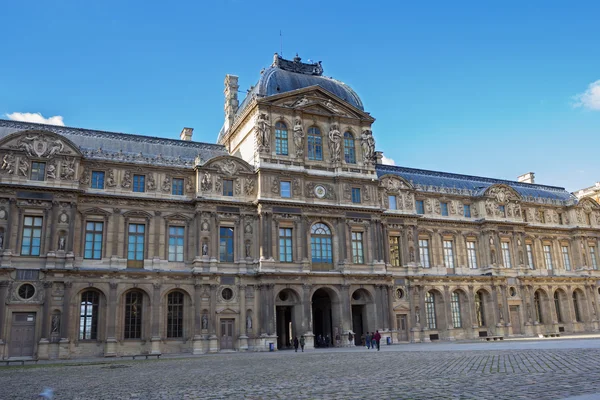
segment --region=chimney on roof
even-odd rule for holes
[[[238,82],[238,77],[234,75],[227,74],[224,81],[225,87],[224,91],[225,97],[225,102],[224,106],[225,116],[224,131],[227,131],[233,124],[235,115],[239,107],[239,103],[237,95],[239,87]]]
[[[528,173],[518,176],[518,182],[523,183],[535,184],[535,176],[534,172],[528,172]]]
[[[183,141],[191,141],[192,139],[193,132],[193,128],[190,128],[184,127],[180,134],[180,139]]]

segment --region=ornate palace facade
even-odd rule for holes
[[[362,333],[378,330],[393,342],[468,339],[488,335],[509,336],[598,331],[600,206],[593,199],[578,199],[561,188],[534,184],[532,173],[516,182],[383,165],[371,131],[373,120],[356,93],[344,83],[324,76],[321,65],[276,57],[240,105],[237,78],[228,74],[225,80],[225,121],[216,144],[194,142],[192,129],[185,128],[178,140],[0,120],[0,299],[0,357],[66,358],[151,353],[203,353],[223,350],[256,351],[286,347],[294,336],[306,335],[308,348],[320,339],[332,347],[359,344]]]

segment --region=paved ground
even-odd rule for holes
[[[0,368],[0,399],[35,399],[37,393],[47,386],[55,389],[55,399],[276,399],[558,399],[587,395],[583,399],[600,399],[600,339],[487,343],[441,343],[383,346],[380,352],[360,348],[319,350],[296,353],[289,351],[244,354],[232,353],[183,358],[168,358],[156,361],[127,361],[117,360],[107,363],[80,363],[73,361],[61,364]]]

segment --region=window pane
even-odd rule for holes
[[[280,184],[280,196],[284,198],[290,198],[291,196],[291,182],[287,181],[281,181]]]

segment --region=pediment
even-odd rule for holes
[[[217,309],[216,312],[218,314],[239,314],[239,312],[234,310],[230,308],[220,308],[222,309]]]
[[[491,198],[495,199],[499,204],[505,204],[511,201],[517,201],[521,199],[521,197],[518,192],[510,186],[503,184],[495,184],[486,189],[484,193],[485,196]]]
[[[215,169],[224,175],[229,176],[236,176],[239,172],[254,173],[253,169],[248,163],[243,160],[236,157],[231,156],[227,155],[223,155],[211,159],[206,162],[203,166],[203,168],[208,168]]]
[[[45,159],[49,159],[58,156],[74,156],[81,157],[81,153],[77,146],[68,139],[55,133],[41,130],[26,130],[11,134],[0,141],[0,149],[7,150],[17,153],[22,153],[32,158]]]
[[[186,221],[186,222],[190,220],[190,217],[187,216],[180,213],[173,213],[175,214],[166,215],[164,218],[169,221]]]
[[[414,189],[413,185],[406,180],[402,177],[395,175],[391,174],[387,174],[379,177],[379,183],[380,187],[384,188],[389,192],[397,192],[401,190],[410,190]]]
[[[92,215],[100,215],[106,217],[110,217],[111,213],[107,211],[97,207],[87,209],[83,210],[80,211],[82,215],[87,215],[85,216]]]
[[[310,87],[301,89],[269,97],[268,103],[276,106],[298,110],[308,114],[314,114],[328,116],[335,116],[375,121],[369,114],[353,106],[340,98],[318,86],[312,86]]]
[[[600,209],[600,206],[594,199],[585,197],[580,200],[578,205],[579,207],[584,209],[584,211],[589,212],[593,210],[597,210]]]
[[[395,311],[410,311],[410,307],[408,305],[404,304],[401,304],[396,306],[392,309]]]
[[[150,219],[153,217],[150,213],[143,211],[129,211],[124,213],[123,212],[123,217],[126,218],[133,218]]]

